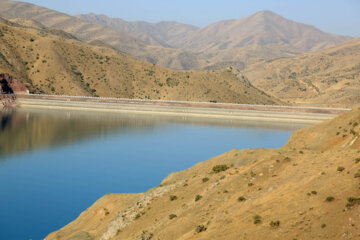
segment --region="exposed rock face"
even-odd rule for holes
[[[0,94],[28,94],[29,92],[25,85],[21,83],[8,74],[4,73],[5,74],[0,74]]]

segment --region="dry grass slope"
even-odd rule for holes
[[[291,58],[284,58],[269,60],[264,60],[248,66],[243,72],[254,85],[262,89],[266,89],[269,93],[291,104],[327,106],[345,106],[350,107],[360,102],[360,39],[358,38],[346,43],[335,47]]]
[[[188,170],[172,174],[165,179],[160,186],[154,188],[145,193],[133,195],[119,194],[111,194],[103,197],[71,223],[60,230],[49,235],[46,239],[50,240],[57,239],[87,240],[98,239],[106,240],[129,239],[334,239],[360,239],[360,189],[360,108],[326,122],[297,131],[285,146],[279,149],[260,149],[234,150],[196,165]]]
[[[0,28],[0,72],[6,72],[25,82],[28,87],[34,91],[52,94],[83,95],[89,96],[93,95],[113,97],[151,99],[230,102],[239,103],[273,104],[279,102],[254,87],[235,70],[209,71],[176,71],[160,67],[137,59],[126,54],[105,46],[98,46],[90,45],[75,39],[70,35],[58,30],[49,30],[45,28],[33,28],[34,24],[27,23],[32,27],[23,27],[18,24],[1,19]]]

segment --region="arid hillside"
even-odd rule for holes
[[[58,239],[87,240],[98,239],[105,240],[114,239],[250,239],[356,239],[360,238],[360,192],[359,188],[360,180],[360,107],[333,119],[295,132],[286,145],[279,149],[258,149],[234,150],[196,165],[190,169],[169,175],[161,185],[141,194],[108,194],[103,197],[71,223],[60,230],[49,235],[46,240]]]
[[[202,28],[198,28],[194,26],[171,22],[162,22],[154,24],[143,22],[127,22],[121,19],[115,18],[110,18],[104,15],[89,14],[85,15],[78,15],[77,17],[83,20],[96,24],[100,24],[125,33],[142,40],[150,44],[154,44],[166,47],[171,47],[184,50],[195,54],[201,58],[207,60],[207,65],[201,67],[218,68],[223,65],[240,67],[243,65],[258,59],[291,56],[310,51],[318,50],[337,45],[351,39],[352,38],[323,32],[313,26],[295,22],[282,17],[270,11],[261,11],[248,17],[234,20],[229,20],[218,22]]]
[[[118,97],[127,98],[207,101],[266,104],[280,103],[261,91],[255,88],[237,70],[205,71],[176,71],[160,67],[137,59],[126,54],[105,46],[94,46],[77,40],[71,35],[62,31],[36,27],[36,23],[26,19],[26,25],[31,27],[24,27],[16,23],[0,18],[0,72],[8,73],[26,84],[32,92],[73,95]]]
[[[358,38],[346,43],[335,47],[291,58],[282,58],[270,60],[264,60],[248,66],[242,73],[256,86],[262,89],[290,104],[318,106],[345,106],[350,107],[360,102],[360,39]]]
[[[175,69],[196,69],[206,64],[205,60],[202,60],[193,54],[178,49],[156,46],[152,46],[125,33],[113,29],[100,24],[93,24],[75,17],[49,9],[35,5],[23,2],[9,1],[0,1],[0,17],[8,19],[24,19],[33,20],[48,28],[62,30],[75,36],[80,40],[89,42],[99,40],[104,42],[123,52],[155,64]]]

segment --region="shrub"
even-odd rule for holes
[[[360,171],[358,171],[358,172],[354,174],[355,179],[356,178],[360,178]]]
[[[176,218],[178,216],[174,214],[170,214],[169,217],[170,220]]]
[[[280,225],[280,221],[278,220],[276,221],[271,221],[270,224],[271,227],[279,227]]]
[[[210,180],[208,179],[210,178],[206,177],[202,179],[202,182],[206,182]]]
[[[250,187],[254,185],[253,183],[249,182],[248,185]]]
[[[315,190],[311,191],[311,194],[316,195],[317,195],[317,191],[313,191]]]
[[[166,84],[170,87],[178,86],[179,85],[179,81],[177,79],[167,78],[166,80]]]
[[[321,223],[321,228],[325,228],[326,226],[327,225],[323,223],[322,225]]]
[[[1,31],[0,33],[0,37],[3,37],[4,35]]]
[[[351,207],[357,204],[360,204],[360,197],[348,197],[347,201],[348,201],[346,205],[346,207]]]
[[[51,87],[51,91],[54,92],[55,90],[55,88],[53,87]]]
[[[220,172],[225,171],[230,168],[226,165],[224,164],[222,165],[217,165],[212,168],[212,170],[214,173],[218,173]]]
[[[203,225],[198,225],[195,230],[195,232],[199,233],[202,232],[206,231],[208,229]]]
[[[135,217],[135,219],[139,219],[141,216],[140,212],[139,214],[138,212]]]
[[[338,166],[337,169],[337,171],[341,172],[345,170],[345,168],[341,166]]]
[[[325,200],[325,201],[330,202],[334,201],[336,199],[332,196],[328,196]]]
[[[178,199],[179,198],[175,195],[170,195],[170,201],[173,201]]]
[[[240,196],[238,199],[239,203],[240,202],[246,201],[246,198],[244,196]]]
[[[253,223],[256,224],[260,224],[262,222],[261,217],[262,216],[256,215],[253,217]]]
[[[34,42],[36,40],[34,38],[30,38],[30,42]]]
[[[199,201],[202,197],[201,195],[197,195],[195,198],[195,201]]]
[[[359,163],[360,162],[360,158],[356,158],[355,161],[355,163]]]

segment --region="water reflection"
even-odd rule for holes
[[[19,109],[21,110],[9,112],[0,112],[1,125],[0,126],[0,160],[7,156],[35,150],[54,147],[59,145],[70,144],[74,142],[92,138],[96,136],[100,138],[113,133],[120,134],[122,132],[152,129],[174,123],[193,125],[223,126],[230,127],[251,127],[267,129],[286,130],[294,130],[307,125],[302,124],[288,123],[242,121],[236,120],[195,118],[187,117],[164,117],[153,115],[120,114],[116,113],[99,113],[68,111],[61,110],[55,111],[39,110]]]

